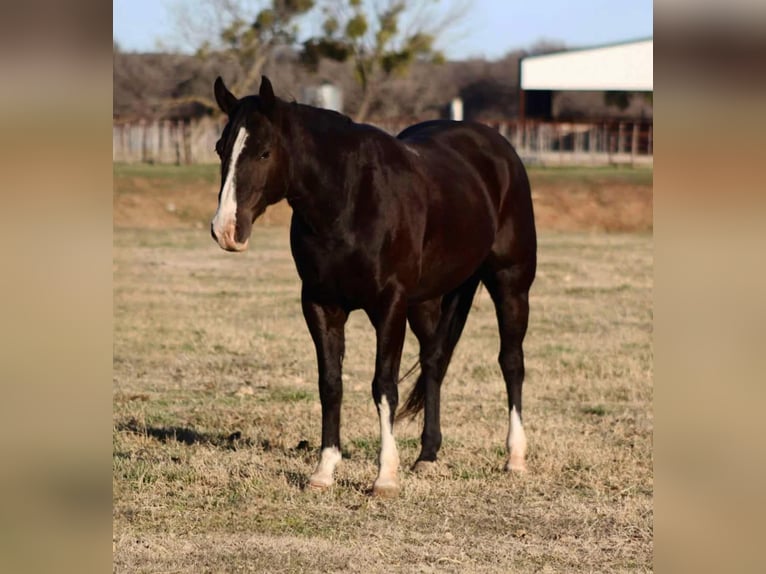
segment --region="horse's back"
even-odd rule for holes
[[[481,123],[465,121],[443,120],[431,120],[415,124],[404,129],[397,135],[397,139],[413,144],[441,144],[459,148],[470,143],[476,145],[485,146],[489,145],[496,151],[502,152],[512,148],[505,138],[495,130]]]
[[[410,148],[419,151],[433,163],[446,162],[455,159],[444,152],[449,151],[467,162],[482,178],[490,191],[498,202],[498,211],[502,213],[505,202],[520,203],[517,211],[525,211],[532,206],[530,201],[528,207],[524,198],[531,196],[527,174],[521,160],[511,144],[498,132],[492,128],[483,124],[472,122],[461,122],[449,120],[431,120],[410,126],[398,134],[397,138]]]

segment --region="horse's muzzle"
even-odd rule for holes
[[[241,252],[246,250],[249,242],[249,238],[242,243],[236,241],[234,237],[235,235],[235,225],[229,225],[221,232],[217,232],[213,222],[211,225],[211,235],[221,248],[227,251],[234,252]]]

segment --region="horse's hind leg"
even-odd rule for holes
[[[526,470],[525,458],[527,443],[522,423],[522,388],[525,371],[522,345],[527,329],[529,312],[528,295],[531,280],[528,266],[516,265],[501,269],[486,269],[482,278],[494,302],[498,321],[501,344],[498,358],[505,382],[508,395],[509,415],[509,426],[507,438],[507,459],[504,470],[522,472]]]
[[[417,471],[425,471],[436,458],[441,445],[442,437],[440,426],[440,388],[454,350],[464,327],[478,283],[478,277],[472,277],[457,289],[438,300],[428,301],[408,308],[408,317],[410,325],[420,344],[420,361],[421,371],[402,412],[400,416],[414,415],[422,408],[424,412],[424,423],[421,438],[421,451],[413,467]]]
[[[435,461],[442,439],[440,427],[440,381],[438,375],[440,359],[440,346],[435,339],[441,315],[441,298],[410,306],[408,310],[408,322],[420,345],[419,359],[421,371],[400,417],[405,413],[416,414],[422,407],[424,411],[424,423],[421,439],[422,450],[413,468],[425,469],[424,461]]]

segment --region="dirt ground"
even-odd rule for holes
[[[615,232],[648,231],[652,229],[653,197],[650,170],[602,169],[536,169],[530,170],[537,226],[539,230],[574,231],[604,231]],[[118,228],[197,228],[207,226],[216,208],[218,187],[216,166],[200,166],[193,168],[122,166],[115,170],[114,226]],[[269,208],[257,224],[264,225],[287,225],[292,211],[284,201]],[[178,175],[173,177],[174,169]]]
[[[543,184],[533,188],[533,199],[538,229],[542,231],[602,231],[615,232],[648,231],[652,230],[653,204],[653,195],[651,186],[614,183],[603,187],[571,183],[569,184]]]

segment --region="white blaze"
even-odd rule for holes
[[[509,420],[509,427],[507,439],[508,460],[506,464],[506,470],[522,471],[526,470],[525,457],[527,442],[524,430],[519,416],[514,405],[510,413]]]
[[[333,485],[333,476],[334,470],[337,464],[341,459],[341,454],[338,448],[334,447],[328,447],[321,450],[320,460],[316,469],[310,478],[310,485],[314,487],[323,488]]]
[[[375,486],[380,487],[398,487],[397,473],[399,464],[399,458],[391,424],[391,413],[389,404],[385,396],[381,396],[381,402],[378,406],[380,420],[381,446],[378,477],[375,482]]]
[[[224,232],[227,228],[235,224],[236,211],[237,207],[236,198],[236,170],[239,157],[244,148],[248,135],[245,127],[240,127],[235,140],[229,163],[228,171],[225,179],[217,211],[212,222],[215,232],[218,237],[222,237]]]

